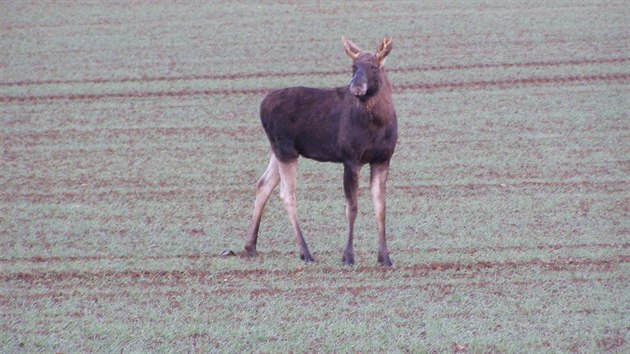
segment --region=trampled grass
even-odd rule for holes
[[[364,4],[346,2],[315,4],[49,4],[4,4],[0,54],[0,139],[3,143],[0,176],[0,352],[628,352],[630,339],[629,250],[630,125],[628,96],[627,5],[623,3],[390,2]],[[287,216],[275,196],[267,206],[261,227],[258,259],[220,256],[225,249],[241,252],[253,202],[255,182],[268,163],[269,148],[258,118],[258,105],[267,90],[285,86],[340,86],[349,80],[349,63],[340,45],[341,33],[370,51],[386,33],[394,36],[394,50],[387,62],[399,120],[400,138],[388,185],[388,238],[394,269],[376,267],[376,230],[368,188],[369,167],[363,169],[355,245],[357,266],[340,265],[346,230],[341,166],[300,160],[298,183],[298,211],[304,234],[318,263],[306,266],[299,260]]]

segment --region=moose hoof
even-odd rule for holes
[[[345,254],[345,252],[342,258],[342,261],[344,265],[350,266],[354,265],[355,261],[354,260],[354,256],[351,254]]]
[[[254,258],[258,255],[257,254],[255,246],[245,246],[246,253],[248,257],[253,258]]]
[[[300,256],[301,260],[302,260],[306,263],[314,263],[315,261],[313,257],[308,253],[304,254],[301,254]]]
[[[379,265],[389,267],[393,266],[393,262],[390,259],[388,255],[383,255],[379,254],[378,259],[378,261]]]

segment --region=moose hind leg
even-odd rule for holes
[[[273,155],[272,155],[268,166],[265,172],[259,180],[257,184],[256,195],[252,219],[247,234],[245,249],[249,257],[256,257],[256,246],[260,223],[265,205],[268,200],[270,195],[279,182],[280,181],[280,177],[277,158]]]
[[[392,266],[393,264],[389,257],[386,241],[385,224],[386,204],[385,199],[386,189],[386,185],[389,169],[389,162],[384,162],[386,163],[371,164],[371,176],[370,180],[371,186],[371,193],[374,206],[375,216],[377,221],[378,227],[379,248],[378,253],[378,263],[385,266]]]
[[[296,205],[297,162],[297,159],[287,162],[283,162],[279,161],[280,184],[281,186],[280,196],[287,212],[293,228],[297,245],[299,247],[301,259],[307,262],[315,262],[309,251],[299,226],[297,218]]]

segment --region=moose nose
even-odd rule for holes
[[[350,86],[350,92],[357,97],[364,96],[367,90],[367,79],[363,71],[359,70],[355,74],[351,81]]]

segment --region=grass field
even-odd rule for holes
[[[2,353],[66,352],[630,352],[630,75],[629,4],[623,1],[535,1],[317,2],[174,4],[149,2],[3,2],[0,7],[0,343]],[[395,47],[386,64],[394,87],[400,137],[388,185],[388,242],[395,268],[385,269],[376,265],[377,238],[368,187],[368,167],[363,170],[355,243],[356,267],[340,265],[346,230],[341,166],[300,159],[298,183],[298,214],[316,263],[308,266],[300,262],[289,222],[276,196],[268,204],[261,228],[257,260],[220,256],[225,249],[241,253],[253,203],[255,184],[268,162],[269,148],[257,114],[260,102],[268,90],[288,86],[340,87],[350,81],[350,63],[339,41],[342,33],[365,49],[374,50],[382,36],[392,34]]]

